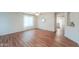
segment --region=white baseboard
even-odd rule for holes
[[[69,37],[70,36],[64,35],[65,37],[75,42],[79,45],[79,41],[76,40]]]
[[[0,36],[1,36],[14,33],[23,31],[33,29],[35,28],[29,28],[27,29],[19,30],[11,32],[4,33],[0,34]]]
[[[17,31],[5,33],[0,34],[0,36],[1,36],[14,33],[23,31],[25,30],[20,30],[22,31]]]

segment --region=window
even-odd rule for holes
[[[33,16],[30,16],[24,15],[24,27],[34,26],[32,25],[34,25],[34,21]]]

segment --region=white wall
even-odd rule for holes
[[[17,13],[13,12],[15,13],[9,12],[11,13],[7,12],[0,12],[0,35],[3,35],[16,32],[21,31],[32,28],[33,28],[35,27],[24,28],[23,23],[23,15],[25,14],[21,13]]]
[[[55,24],[54,20],[55,22],[55,17],[54,13],[46,12],[48,13],[43,13],[38,17],[39,16],[34,16],[34,27],[32,27],[24,28],[23,23],[23,15],[24,15],[26,14],[24,13],[20,13],[12,12],[14,13],[10,12],[0,12],[0,35],[3,35],[16,32],[22,31],[28,29],[34,28],[38,28],[51,31],[55,31]],[[42,23],[41,21],[41,17],[44,17],[46,20],[46,22]],[[30,15],[28,14],[27,14],[26,15]]]
[[[38,28],[50,31],[55,31],[55,13],[51,12],[44,12],[46,13],[41,13],[41,14],[38,18]],[[45,22],[43,22],[42,23],[41,18],[45,18]]]
[[[79,45],[79,12],[75,13],[77,12],[72,12],[71,14],[70,12],[69,19],[67,20],[73,21],[75,25],[75,27],[67,26],[65,28],[65,36],[74,41],[78,43]]]
[[[34,24],[35,28],[38,28],[38,16],[34,16]]]

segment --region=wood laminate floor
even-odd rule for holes
[[[77,43],[74,42],[66,38],[61,34],[63,32],[59,31],[56,33],[51,32],[43,30],[35,29],[36,30],[32,30],[21,32],[19,32],[7,35],[1,36],[0,37],[0,47],[78,47]]]

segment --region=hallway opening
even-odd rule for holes
[[[64,37],[64,32],[65,20],[64,14],[62,15],[61,13],[57,13],[59,14],[56,14],[56,34],[59,35],[63,35]]]

